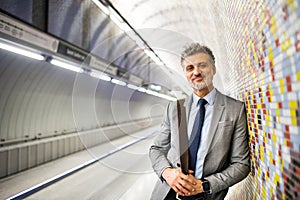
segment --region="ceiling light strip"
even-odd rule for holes
[[[22,48],[18,48],[20,47],[10,45],[2,42],[0,42],[0,48],[17,54],[31,58],[38,60],[44,60],[44,56],[40,54],[27,50],[26,50]]]
[[[51,59],[50,63],[56,66],[66,69],[79,73],[82,73],[83,71],[83,69],[79,67],[69,63],[53,58],[54,59]]]
[[[90,76],[92,76],[92,77],[100,79],[106,81],[111,81],[111,77],[110,77],[107,75],[103,73],[102,73],[94,70],[90,72]]]

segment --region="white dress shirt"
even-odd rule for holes
[[[205,157],[205,151],[208,147],[207,146],[207,137],[209,133],[209,128],[211,123],[213,108],[214,102],[215,100],[216,90],[215,88],[207,94],[204,98],[208,103],[205,106],[205,114],[203,126],[202,128],[200,145],[197,153],[197,157],[195,173],[195,177],[199,179],[202,177],[203,169],[203,165]],[[193,93],[193,99],[192,104],[190,110],[188,124],[188,137],[190,138],[192,131],[196,115],[200,105],[197,106],[197,102],[201,98]]]

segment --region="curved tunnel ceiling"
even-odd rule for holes
[[[131,38],[135,35],[134,31],[123,32],[117,25],[116,21],[111,18],[115,15],[107,14],[102,10],[102,13],[99,13],[97,7],[93,2],[97,2],[98,0],[93,1],[89,0],[81,1],[78,0],[74,1],[50,1],[49,8],[51,10],[49,20],[49,32],[59,37],[64,39],[73,44],[89,51],[93,54],[99,56],[107,61],[116,65],[143,79],[144,84],[153,83],[163,86],[174,91],[178,91],[178,97],[183,90],[186,94],[190,90],[182,73],[182,71],[178,64],[178,41],[187,41],[189,38],[169,29],[164,28],[175,23],[166,21],[162,26],[152,28],[146,24],[144,27],[138,28],[132,20],[123,12],[124,6],[120,5],[121,8],[115,7],[118,12],[126,19],[155,52],[161,58],[168,58],[164,61],[167,66],[176,66],[170,69],[160,65],[156,65],[151,58],[146,55],[143,48],[148,49],[148,47],[142,46],[134,42]],[[115,2],[106,2],[110,5],[115,6]],[[140,16],[133,15],[132,18],[140,18]],[[137,9],[139,14],[143,10]],[[134,5],[134,1],[128,4]],[[84,34],[89,30],[89,34]],[[142,16],[148,17],[147,14]],[[154,13],[150,14],[150,18]],[[184,42],[179,45],[182,46]]]
[[[156,0],[133,0],[129,1],[117,0],[88,0],[50,1],[44,2],[44,8],[48,8],[48,17],[44,18],[38,18],[34,20],[35,12],[42,14],[37,10],[42,10],[42,4],[36,5],[33,0],[25,0],[33,12],[23,12],[24,5],[18,4],[14,6],[13,2],[9,0],[3,0],[2,4],[0,8],[30,24],[35,26],[34,21],[40,21],[40,23],[45,25],[44,32],[49,33],[104,60],[115,65],[125,71],[137,76],[142,79],[143,84],[154,83],[177,92],[179,99],[182,91],[186,93],[192,92],[186,81],[180,65],[180,54],[184,46],[193,41],[197,41],[210,47],[216,56],[217,73],[214,79],[214,83],[218,89],[224,92],[224,85],[222,79],[224,76],[228,76],[223,69],[231,62],[227,60],[225,34],[228,29],[225,25],[226,19],[225,15],[227,10],[226,2],[219,0],[208,1],[200,0],[197,1],[191,0],[184,1],[174,0],[159,2]],[[134,30],[124,32],[117,22],[111,17],[114,16],[113,10],[118,12]],[[164,65],[157,64],[155,60],[145,52],[146,49],[153,50],[157,56],[161,59]],[[133,39],[137,37],[136,32],[142,38],[143,42]],[[104,12],[105,9],[109,10],[109,13]],[[103,9],[98,4],[102,5]]]
[[[217,67],[217,74],[214,80],[216,87],[222,91],[224,88],[220,74],[223,74],[222,70],[222,66],[227,64],[226,60],[225,41],[224,37],[222,33],[224,29],[224,23],[221,14],[225,12],[222,6],[225,7],[224,2],[217,0],[210,1],[198,0],[199,1],[189,0],[185,1],[175,0],[159,2],[156,0],[133,0],[129,1],[115,0],[110,0],[110,2],[128,22],[143,38],[162,60],[171,71],[167,70],[167,72],[174,73],[172,78],[176,77],[176,83],[183,84],[186,92],[189,90],[184,78],[179,61],[179,57],[184,45],[193,41],[197,41],[210,47],[215,54]]]

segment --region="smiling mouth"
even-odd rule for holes
[[[204,79],[204,77],[197,77],[191,80],[194,82],[194,81],[197,82],[205,80]]]

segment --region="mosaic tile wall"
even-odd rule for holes
[[[229,94],[245,102],[247,109],[250,142],[252,171],[248,178],[235,186],[228,195],[228,199],[289,199],[296,200],[300,199],[300,1],[294,0],[265,1],[257,0],[242,0],[233,2],[228,0],[222,3],[222,10],[223,22],[226,26],[225,38],[227,42],[226,49],[229,64],[226,69],[228,73],[225,77],[229,83],[226,88]]]

